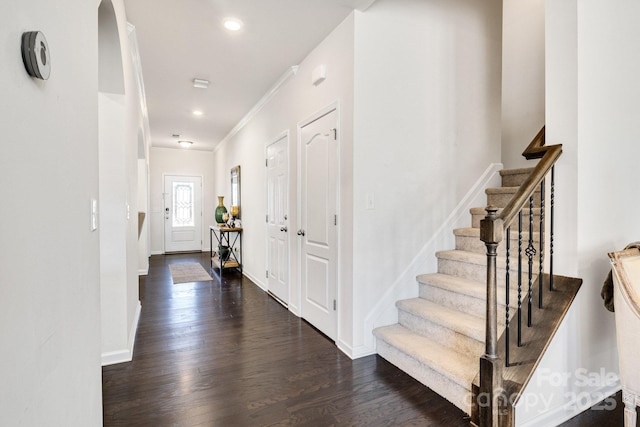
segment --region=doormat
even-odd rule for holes
[[[214,280],[212,278],[199,263],[178,263],[174,264],[169,264],[169,268],[171,273],[172,279],[174,284],[193,282]]]

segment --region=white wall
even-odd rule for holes
[[[151,254],[150,246],[149,207],[149,170],[148,163],[146,158],[138,159],[138,211],[144,213],[144,217],[142,225],[139,229],[138,246],[138,267],[140,275],[147,275],[149,268],[149,258]]]
[[[341,205],[338,346],[351,357],[358,357],[374,351],[370,325],[365,321],[377,307],[378,300],[440,227],[490,165],[500,160],[501,1],[388,1],[380,0],[364,13],[357,12],[340,26],[301,63],[298,72],[248,125],[215,152],[216,189],[227,197],[229,168],[237,164],[242,165],[242,216],[245,229],[245,273],[264,288],[265,254],[265,187],[264,148],[286,130],[290,135],[290,189],[292,210],[297,206],[297,157],[296,124],[338,98],[341,103]],[[297,240],[294,234],[291,238],[291,281],[290,309],[298,314],[299,292],[297,288]],[[328,79],[317,88],[310,84],[310,72],[322,62],[328,65]],[[375,210],[365,210],[367,192],[375,197]],[[290,216],[289,230],[297,230],[295,214]],[[403,285],[417,290],[415,279]]]
[[[209,226],[215,224],[214,211],[217,202],[213,179],[214,179],[213,152],[185,149],[150,148],[150,214],[147,219],[150,223],[151,243],[151,253],[156,254],[164,254],[164,204],[163,195],[164,175],[187,175],[203,177],[203,229],[202,234],[203,250],[209,250]]]
[[[503,0],[503,17],[502,90],[502,162],[506,168],[533,167],[532,162],[528,162],[521,154],[529,143],[545,123],[545,25],[544,0]]]
[[[40,0],[27,2],[0,2],[0,92],[3,100],[0,104],[0,129],[5,140],[0,146],[0,167],[2,171],[0,226],[2,241],[0,245],[0,333],[3,342],[2,361],[0,365],[0,426],[41,425],[90,426],[101,425],[99,234],[90,230],[90,199],[98,199],[97,28],[97,1],[67,0],[63,4]],[[50,46],[52,70],[48,81],[38,81],[28,76],[23,66],[20,51],[21,34],[29,30],[43,30]]]
[[[149,165],[150,131],[144,84],[144,79],[142,73],[142,66],[139,51],[135,26],[128,23],[127,27],[129,47],[132,60],[132,65],[135,78],[135,85],[138,94],[140,107],[139,112],[139,125],[137,143],[137,206],[138,212],[144,214],[143,224],[139,224],[138,249],[138,271],[139,275],[147,275],[149,268],[149,258],[151,254],[150,243],[149,210],[149,191],[150,187],[149,178]]]
[[[104,0],[100,10],[99,28],[100,42],[100,55],[111,59],[100,63],[99,126],[99,170],[101,239],[100,243],[101,261],[102,363],[109,364],[131,360],[140,307],[138,292],[138,135],[144,129],[139,90],[131,54],[123,0]]]
[[[559,175],[557,185],[562,192],[556,196],[559,223],[556,236],[561,255],[556,258],[560,273],[583,278],[584,282],[572,309],[570,319],[552,345],[541,366],[545,371],[539,372],[533,380],[534,386],[527,390],[532,395],[544,393],[555,398],[549,408],[533,404],[520,420],[534,425],[555,425],[616,389],[618,385],[605,382],[606,376],[617,372],[614,315],[604,309],[599,293],[609,268],[607,252],[622,249],[628,242],[640,240],[640,200],[637,196],[636,172],[640,155],[640,106],[637,101],[640,95],[640,59],[637,54],[637,41],[640,37],[637,20],[640,15],[640,4],[631,0],[624,0],[611,4],[592,0],[573,2],[547,2],[547,103],[548,143],[563,143],[564,153],[558,169]],[[568,379],[557,387],[550,387],[550,373],[568,374]],[[579,369],[595,375],[593,384],[582,384]]]
[[[340,102],[340,189],[340,252],[342,261],[339,274],[339,323],[338,340],[349,342],[352,328],[351,317],[351,251],[352,185],[351,181],[353,104],[353,31],[354,19],[352,14],[342,23],[301,62],[296,75],[289,79],[257,115],[239,132],[219,147],[215,153],[214,165],[215,177],[215,194],[221,194],[228,200],[230,193],[230,168],[241,164],[241,213],[244,232],[243,241],[244,273],[260,286],[266,288],[265,278],[266,264],[266,231],[265,224],[266,202],[266,179],[265,156],[266,146],[274,142],[285,131],[289,131],[289,171],[290,211],[288,228],[292,231],[297,230],[297,159],[298,155],[297,124],[335,101]],[[290,232],[291,288],[289,307],[292,312],[299,314],[300,295],[297,285],[297,258],[298,242],[295,232]],[[320,64],[327,65],[327,79],[317,87],[311,84],[311,72]]]
[[[432,1],[410,0],[378,0],[364,13],[356,15],[354,164],[353,169],[354,182],[353,313],[353,355],[363,355],[373,351],[373,338],[364,321],[390,286],[429,241],[490,164],[500,162],[501,19],[503,2],[492,0],[440,0]],[[417,282],[412,278],[402,285],[417,295]],[[367,194],[374,196],[375,209],[366,209]],[[376,325],[388,323],[390,319],[377,319]]]

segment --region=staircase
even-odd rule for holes
[[[438,272],[417,276],[420,297],[396,302],[399,322],[394,325],[377,328],[374,333],[377,339],[377,350],[378,354],[444,397],[468,414],[472,413],[472,383],[479,370],[479,358],[484,353],[487,276],[486,271],[487,262],[485,245],[480,239],[480,220],[486,216],[485,208],[472,208],[471,213],[471,227],[454,230],[455,240],[455,249],[438,252]],[[501,170],[502,187],[486,189],[487,204],[504,208],[533,169]],[[505,318],[505,241],[498,248],[498,311],[499,335],[504,328]],[[517,267],[515,263],[509,266],[512,277],[510,284],[510,318],[514,314],[517,303]],[[523,223],[529,224],[529,214],[534,216],[533,241],[539,242],[539,222],[540,208],[524,209]],[[511,251],[518,246],[517,232],[511,236]],[[523,283],[527,283],[529,273],[523,265]],[[534,206],[539,206],[539,191],[534,197]],[[525,241],[529,241],[529,233],[522,233]]]

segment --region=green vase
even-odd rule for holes
[[[228,212],[227,211],[227,210],[223,203],[224,196],[218,196],[218,205],[215,210],[215,217],[216,223],[220,226],[225,225],[225,220],[224,222],[223,215]]]
[[[229,259],[230,253],[230,249],[228,246],[220,245],[218,249],[219,257],[220,261],[228,261]]]

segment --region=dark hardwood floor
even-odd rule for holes
[[[453,405],[379,357],[371,356],[352,361],[337,349],[335,345],[305,322],[294,316],[250,281],[232,273],[219,280],[173,285],[167,264],[182,262],[199,262],[208,270],[208,253],[151,257],[149,275],[140,279],[142,312],[137,335],[133,362],[103,367],[103,406],[105,426],[407,426],[469,426],[468,417]],[[615,411],[602,410],[600,404],[567,422],[562,426],[622,426],[623,406],[617,392]]]
[[[199,262],[208,269],[208,253],[151,257],[149,275],[140,279],[142,312],[137,334],[133,362],[103,367],[103,406],[105,426],[438,426],[469,426],[469,421],[465,414],[441,397],[379,357],[371,356],[352,361],[329,340],[305,322],[293,315],[249,280],[231,272],[220,280],[173,285],[167,265],[180,262]]]

